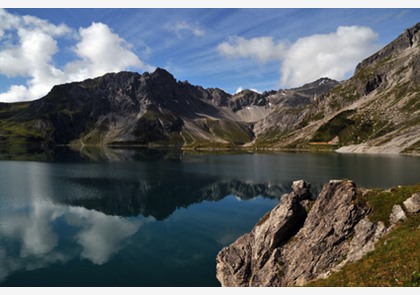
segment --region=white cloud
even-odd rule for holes
[[[9,29],[15,28],[19,25],[20,19],[20,18],[14,15],[7,12],[3,9],[0,8],[0,20],[1,18],[0,27],[0,38],[4,36],[6,30],[11,30]]]
[[[148,68],[130,49],[130,45],[117,35],[113,33],[107,25],[100,23],[93,23],[88,28],[80,28],[79,32],[81,40],[75,47],[74,51],[80,59],[69,63],[65,66],[65,72],[70,78],[70,80],[81,80],[90,77],[99,76],[109,72],[114,72],[131,67],[142,68]]]
[[[204,36],[205,32],[205,31],[198,26],[196,24],[195,26],[188,23],[184,21],[180,22],[178,22],[174,24],[171,24],[167,26],[168,30],[173,32],[180,38],[181,38],[184,31],[192,33],[195,37],[200,37]]]
[[[64,24],[56,25],[52,24],[45,20],[35,17],[27,15],[22,17],[23,22],[26,26],[27,27],[36,30],[40,30],[45,33],[47,33],[51,36],[58,36],[70,33],[71,29],[67,26]]]
[[[249,39],[237,36],[232,36],[234,37],[229,37],[229,40],[218,45],[218,49],[221,54],[230,58],[246,58],[248,57],[264,63],[270,60],[276,60],[280,59],[283,55],[285,51],[286,46],[286,42],[279,42],[277,43],[273,41],[272,37],[266,37],[266,36]]]
[[[19,43],[15,45],[9,44],[5,44],[4,49],[0,51],[0,74],[10,77],[15,77],[20,76],[29,78],[27,85],[12,85],[7,92],[0,94],[0,101],[4,101],[8,102],[29,99],[34,99],[46,94],[50,90],[52,85],[62,82],[65,78],[63,72],[54,67],[52,60],[53,55],[58,51],[57,43],[52,36],[44,31],[46,26],[34,29],[18,28],[17,35],[19,39]],[[56,34],[60,31],[64,33],[66,30],[57,29]],[[55,31],[52,27],[50,31]]]
[[[260,90],[253,88],[248,89],[250,90],[257,93],[261,94],[262,92]],[[244,90],[244,88],[242,87],[238,87],[235,93],[236,94],[237,94]]]
[[[294,43],[286,52],[281,68],[281,84],[290,87],[300,86],[307,82],[313,81],[321,77],[329,77],[337,80],[341,80],[345,78],[347,74],[351,74],[358,62],[378,49],[375,45],[377,34],[369,28],[365,27],[350,26],[348,27],[338,27],[336,32],[329,34],[317,35],[301,38]]]
[[[379,48],[375,43],[378,36],[373,30],[367,27],[353,26],[339,26],[335,32],[328,34],[319,34],[301,38],[294,43],[290,44],[286,41],[280,41],[276,42],[270,37],[265,36],[249,39],[237,36],[228,38],[229,40],[218,45],[218,50],[220,54],[230,58],[250,58],[262,63],[272,60],[280,62],[280,86],[285,87],[291,87],[300,86],[308,82],[311,82],[321,77],[327,77],[340,80],[351,74],[358,62],[365,58]]]
[[[51,88],[57,84],[99,76],[109,72],[115,72],[128,69],[132,67],[150,71],[155,68],[146,64],[132,51],[131,45],[114,33],[107,25],[100,23],[92,23],[89,27],[80,28],[78,32],[73,31],[64,24],[54,25],[45,20],[30,16],[19,16],[11,14],[0,8],[0,16],[2,20],[0,30],[0,39],[2,47],[0,51],[0,74],[9,77],[23,77],[27,78],[25,85],[11,85],[7,91],[0,94],[0,101],[6,102],[25,101],[37,99],[48,93]],[[60,49],[55,37],[77,37],[78,43],[73,47],[76,59],[68,62],[61,69],[55,66],[54,56]],[[16,35],[18,42],[12,43],[9,38],[5,37],[6,32]]]
[[[243,88],[242,87],[238,87],[235,93],[236,94],[241,93],[239,92],[243,91]]]

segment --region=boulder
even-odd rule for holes
[[[389,220],[390,220],[390,224],[393,225],[397,223],[406,219],[406,216],[401,206],[399,205],[394,205],[391,212]]]
[[[408,213],[416,213],[420,212],[420,193],[414,193],[412,196],[405,201],[404,200],[403,204],[405,208]]]

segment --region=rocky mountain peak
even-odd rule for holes
[[[364,68],[379,61],[382,61],[390,58],[409,48],[414,47],[418,47],[420,38],[420,22],[410,28],[406,29],[402,34],[393,41],[371,56],[367,58],[357,65],[356,72],[360,72]]]
[[[176,82],[176,80],[173,75],[166,70],[158,67],[154,72],[150,75],[152,79],[157,80],[164,83],[171,82]]]

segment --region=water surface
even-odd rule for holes
[[[358,186],[383,188],[420,182],[420,158],[401,156],[378,156],[325,153],[231,154],[227,155],[207,154],[184,154],[177,152],[146,150],[85,151],[81,154],[60,149],[46,154],[3,155],[0,164],[0,286],[172,286],[219,286],[215,273],[215,258],[220,249],[251,229],[263,215],[277,204],[280,196],[290,191],[291,182],[299,178],[310,181],[315,192],[319,191],[329,179],[345,178],[354,180]]]

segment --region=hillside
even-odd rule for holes
[[[420,23],[418,23],[375,54],[360,62],[352,78],[341,82],[323,78],[298,88],[267,91],[261,94],[248,90],[232,95],[220,89],[192,85],[187,81],[178,81],[166,70],[158,68],[152,73],[141,74],[129,72],[110,73],[97,78],[55,86],[46,96],[35,101],[20,103],[0,103],[0,145],[3,149],[21,145],[32,146],[72,145],[77,146],[93,145],[108,146],[174,146],[187,149],[241,148],[274,149],[328,149],[343,152],[398,153],[420,153],[420,48]]]

